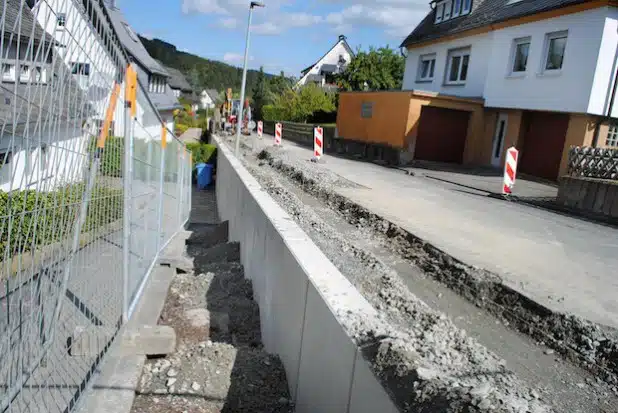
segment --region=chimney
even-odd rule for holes
[[[339,35],[338,37],[339,41],[344,41],[346,40],[346,36],[344,35]]]

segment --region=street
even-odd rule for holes
[[[319,162],[322,167],[362,187],[360,188],[335,188],[336,192],[394,223],[463,262],[496,273],[511,288],[552,310],[577,316],[612,327],[618,327],[618,280],[614,277],[618,268],[618,258],[615,253],[618,243],[617,230],[537,208],[487,197],[485,193],[423,177],[407,175],[401,171],[327,155]],[[283,144],[289,156],[309,162],[313,152],[283,139]],[[254,139],[261,146],[272,146],[272,137],[265,135],[263,140]]]

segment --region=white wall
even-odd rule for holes
[[[482,97],[485,86],[485,80],[487,76],[488,65],[491,55],[493,33],[467,37],[447,42],[439,43],[420,48],[410,50],[406,59],[402,90],[422,90],[457,96],[470,97]],[[465,85],[445,85],[447,61],[449,50],[461,48],[471,46],[471,50],[467,80]],[[417,82],[420,56],[436,53],[436,61],[433,82]]]
[[[104,119],[112,89],[113,82],[117,74],[118,67],[100,41],[97,34],[91,25],[82,15],[72,1],[59,0],[38,1],[36,8],[33,10],[40,25],[63,46],[55,47],[54,53],[62,58],[69,69],[71,62],[90,63],[90,75],[85,82],[80,82],[83,91],[88,93],[89,99],[96,111],[96,118]],[[114,117],[115,125],[114,134],[121,135],[123,131],[123,104],[118,103]],[[66,23],[63,29],[57,27],[57,21],[56,17],[58,13],[66,13]]]
[[[35,189],[41,191],[49,191],[63,185],[83,181],[88,159],[88,148],[89,138],[78,122],[73,124],[62,124],[52,128],[44,127],[42,132],[35,133],[27,132],[27,138],[22,138],[8,134],[3,135],[0,141],[0,151],[11,150],[12,154],[10,162],[0,167],[0,190],[7,192],[13,190]],[[47,148],[44,154],[41,149],[44,144]]]
[[[262,338],[267,351],[279,355],[285,369],[291,397],[295,403],[297,412],[362,413],[393,413],[398,411],[363,357],[360,350],[348,332],[356,329],[357,333],[367,325],[384,326],[384,321],[379,319],[376,311],[359,292],[337,269],[279,205],[263,189],[217,137],[219,154],[217,162],[217,206],[222,220],[228,220],[230,241],[240,241],[242,262],[247,277],[252,281],[254,297],[259,306]],[[345,316],[354,313],[358,318]],[[366,323],[363,327],[356,319]]]
[[[339,56],[342,55],[345,61],[345,66],[351,62],[352,57],[348,50],[344,45],[344,42],[341,40],[318,62],[317,62],[313,68],[301,78],[297,84],[297,86],[301,86],[306,84],[308,76],[312,74],[316,75],[320,73],[322,64],[339,65]]]
[[[600,45],[600,49],[588,109],[589,113],[600,115],[606,115],[609,107],[613,85],[618,67],[617,61],[618,53],[618,10],[614,8],[610,8],[605,19],[605,23],[603,27],[603,38]],[[618,117],[618,95],[615,100],[612,117]]]
[[[597,59],[602,36],[607,8],[602,8],[508,28],[494,32],[494,38],[485,90],[486,106],[585,113],[588,109]],[[546,57],[544,52],[547,33],[569,30],[562,71],[558,74],[546,74],[542,72]],[[511,56],[514,39],[531,36],[531,41],[527,70],[524,77],[511,77],[509,74],[512,62]]]

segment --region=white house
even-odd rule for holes
[[[20,0],[8,0],[0,5],[3,18],[2,35],[5,40],[1,46],[2,82],[0,105],[0,190],[7,192],[20,189],[33,189],[44,191],[83,179],[83,173],[88,160],[89,134],[83,129],[84,121],[94,116],[92,105],[72,74],[71,68],[64,64],[62,57],[55,53],[54,38],[44,31],[27,5],[22,5]]]
[[[485,143],[476,142],[478,158],[491,154],[488,163],[500,166],[506,145],[515,144],[520,150],[520,171],[553,180],[565,171],[568,148],[572,145],[618,146],[618,104],[616,94],[618,59],[618,9],[615,1],[553,0],[441,0],[431,2],[429,13],[401,45],[407,55],[402,90],[427,91],[439,95],[483,99],[489,139]],[[473,150],[469,141],[466,150]],[[445,111],[444,120],[449,119]]]
[[[295,87],[299,87],[309,83],[313,83],[326,88],[336,88],[334,80],[334,75],[342,72],[352,60],[354,54],[344,35],[339,35],[337,42],[332,46],[330,50],[317,61],[302,71],[301,76]]]
[[[200,94],[200,107],[203,109],[213,109],[219,100],[219,93],[214,89],[204,89]]]

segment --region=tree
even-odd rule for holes
[[[269,87],[262,67],[261,66],[257,76],[256,83],[252,91],[253,109],[253,118],[259,120],[263,118],[262,110],[263,106],[269,103]]]
[[[284,91],[281,95],[276,97],[273,104],[265,106],[264,110],[267,120],[277,120],[299,122],[307,122],[315,112],[328,113],[336,111],[335,100],[335,95],[325,91],[316,85],[310,83],[296,91],[290,88]]]
[[[348,91],[377,90],[387,90],[400,89],[402,84],[405,62],[404,58],[397,52],[387,46],[377,49],[370,47],[369,51],[358,51],[344,71],[336,76],[336,80],[341,90]]]
[[[284,92],[292,87],[292,83],[291,79],[286,77],[283,71],[281,71],[279,76],[274,76],[270,78],[269,83],[269,88],[271,96],[271,100],[274,100],[275,98],[284,94]]]

